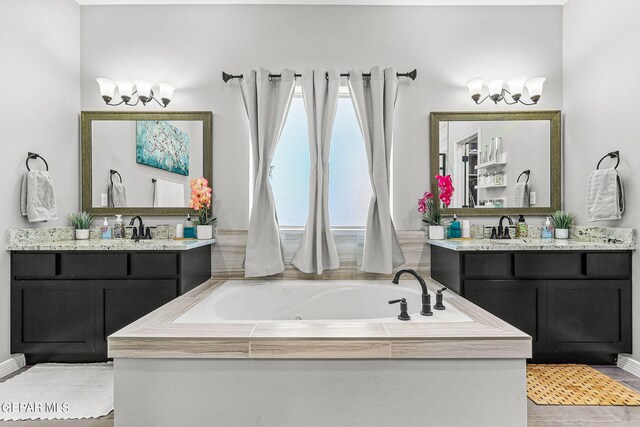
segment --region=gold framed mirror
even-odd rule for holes
[[[82,183],[82,209],[97,216],[124,215],[177,216],[196,213],[188,205],[190,189],[189,180],[202,176],[212,183],[212,112],[191,111],[183,112],[109,112],[83,111],[81,115]]]
[[[561,208],[561,111],[504,112],[431,112],[430,117],[430,147],[431,193],[437,194],[435,175],[451,175],[455,191],[450,206],[442,211],[444,215],[490,216],[522,214],[533,215],[546,215]]]

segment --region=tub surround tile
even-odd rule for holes
[[[256,359],[305,358],[359,358],[481,358],[523,358],[531,356],[531,338],[518,330],[455,294],[445,295],[444,304],[453,306],[471,318],[472,322],[426,323],[372,322],[282,322],[234,324],[230,323],[202,324],[172,323],[172,321],[213,292],[224,282],[213,279],[108,337],[110,357],[139,358],[252,358]],[[441,286],[429,279],[428,286],[432,291]]]

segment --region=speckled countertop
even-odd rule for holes
[[[13,229],[7,230],[7,243],[6,250],[13,251],[130,251],[138,250],[143,251],[176,251],[188,250],[217,243],[215,239],[205,240],[174,240],[172,235],[165,230],[163,235],[156,227],[152,231],[153,239],[136,241],[129,238],[123,239],[98,239],[98,228],[91,229],[91,238],[87,240],[74,240],[74,229],[70,227],[42,227],[44,228],[20,229]]]
[[[502,240],[480,239],[458,240],[426,240],[429,244],[456,251],[533,251],[540,250],[545,251],[554,250],[559,251],[574,250],[578,251],[595,250],[635,250],[635,243],[617,243],[597,242],[574,240],[525,238],[523,239]]]

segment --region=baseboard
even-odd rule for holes
[[[0,363],[0,379],[20,369],[26,365],[26,362],[24,354],[18,353],[10,356],[10,358]]]
[[[631,358],[631,355],[627,354],[619,354],[618,357],[617,366],[622,369],[636,376],[640,377],[640,362]]]

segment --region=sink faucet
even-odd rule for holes
[[[135,221],[138,220],[139,222],[139,226],[137,231],[137,233],[135,228],[134,227],[133,232],[132,239],[145,239],[145,228],[141,216],[134,216],[130,221],[129,225],[131,226],[135,226]]]
[[[431,310],[431,301],[426,284],[424,280],[415,270],[409,269],[402,269],[396,273],[395,277],[392,279],[392,283],[397,284],[399,283],[400,276],[405,273],[407,273],[415,277],[418,281],[421,287],[422,291],[422,309],[421,314],[425,316],[430,316],[433,314]]]
[[[508,216],[504,215],[500,218],[498,228],[497,239],[511,239],[508,227],[505,229],[503,226],[503,220],[506,218],[508,221],[509,225],[514,225],[513,220]]]

